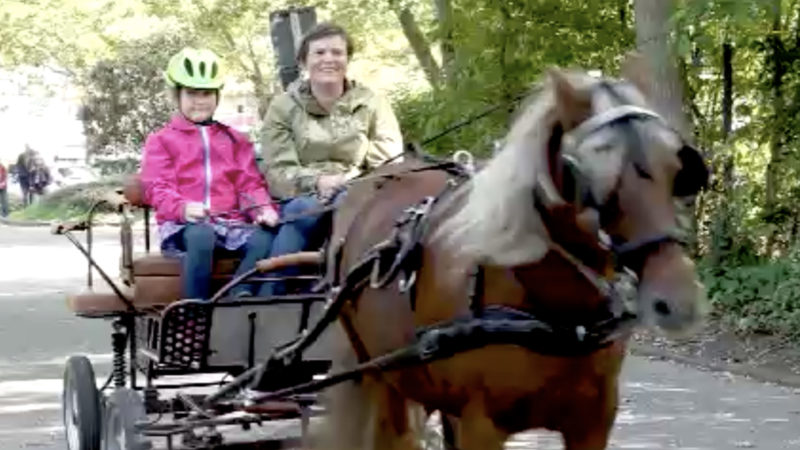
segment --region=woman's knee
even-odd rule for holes
[[[314,197],[298,197],[292,200],[284,206],[282,219],[291,221],[286,226],[291,226],[295,227],[301,232],[305,234],[311,231],[317,223],[322,213],[314,214],[314,211],[322,208],[321,203]]]
[[[216,237],[214,230],[210,225],[202,224],[188,224],[183,232],[183,240],[187,251],[210,252],[214,249]]]
[[[269,251],[272,245],[274,239],[274,235],[273,233],[259,228],[254,231],[248,239],[247,243],[248,251],[255,251],[266,255]]]
[[[300,196],[291,200],[283,206],[282,211],[283,215],[293,215],[305,213],[320,207],[320,203],[314,196]]]

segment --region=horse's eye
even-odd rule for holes
[[[614,148],[615,147],[610,144],[601,144],[594,149],[598,153],[602,153],[611,152]]]
[[[633,166],[635,170],[639,177],[644,178],[642,179],[652,180],[652,177],[650,173],[639,165],[639,164],[634,163]]]

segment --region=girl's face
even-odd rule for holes
[[[200,122],[211,119],[217,107],[217,90],[207,89],[181,88],[179,91],[179,108],[181,113],[189,120],[195,122]]]
[[[347,45],[345,39],[338,35],[334,35],[315,40],[310,42],[304,64],[309,74],[309,78],[312,83],[343,83],[347,70],[348,60]]]

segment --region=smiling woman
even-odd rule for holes
[[[288,216],[307,214],[301,219],[282,225],[273,245],[271,256],[293,253],[313,246],[313,237],[320,228],[321,216],[308,214],[325,204],[341,199],[347,181],[402,154],[402,139],[397,119],[388,102],[384,98],[362,84],[347,78],[347,69],[354,50],[352,41],[344,29],[334,24],[322,23],[312,28],[304,37],[298,49],[297,60],[308,76],[291,84],[286,92],[273,99],[266,117],[262,144],[269,182],[272,189],[285,197],[296,197],[283,206],[283,213]]]

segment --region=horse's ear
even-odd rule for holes
[[[650,98],[652,87],[650,81],[651,80],[649,67],[645,58],[638,51],[631,51],[626,56],[621,65],[621,76],[631,82],[641,93],[646,98]]]
[[[556,109],[559,121],[566,132],[574,128],[579,124],[587,117],[591,111],[591,99],[577,90],[564,74],[559,69],[549,69],[548,73],[554,88],[556,104]]]

